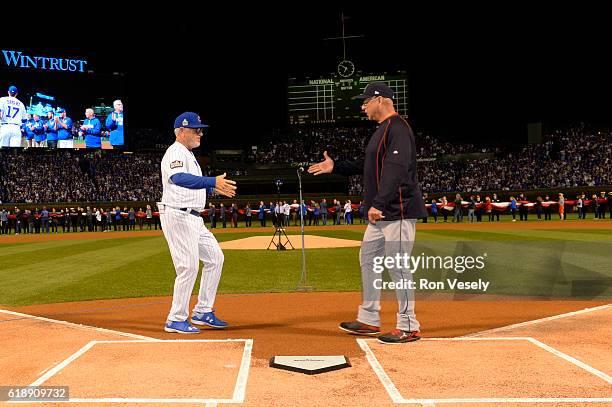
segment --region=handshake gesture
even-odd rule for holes
[[[216,177],[216,181],[214,191],[217,194],[225,196],[230,198],[235,196],[237,187],[235,186],[236,182],[232,180],[226,179],[226,173],[224,173]]]
[[[323,156],[324,156],[324,160],[320,162],[309,167],[308,170],[309,173],[315,175],[315,176],[332,172],[334,167],[334,161],[328,156],[327,151],[324,151]]]

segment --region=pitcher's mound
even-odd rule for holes
[[[326,237],[310,235],[304,235],[305,249],[318,248],[358,247],[360,247],[362,241]],[[267,249],[272,239],[272,235],[268,236],[257,236],[223,242],[220,243],[221,249],[255,250],[253,249]],[[301,235],[288,235],[291,243],[295,249],[301,249]],[[281,236],[281,243],[291,249],[285,236]],[[270,249],[276,250],[276,245],[271,245]],[[274,241],[278,243],[278,236],[276,236]]]

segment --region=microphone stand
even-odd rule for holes
[[[301,229],[302,251],[302,262],[301,279],[296,289],[298,291],[308,292],[309,291],[313,291],[314,287],[307,284],[307,278],[306,261],[305,248],[304,225],[303,203],[302,188],[302,182],[301,173],[305,170],[301,166],[297,171],[298,182],[299,196],[299,206]]]

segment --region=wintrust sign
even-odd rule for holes
[[[61,58],[42,56],[32,56],[23,54],[21,51],[7,50],[2,50],[3,58],[6,66],[21,69],[32,69],[48,71],[84,72],[85,72],[87,64],[87,60]]]

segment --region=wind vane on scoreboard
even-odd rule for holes
[[[342,36],[336,37],[325,38],[324,40],[337,40],[341,39],[343,47],[343,58],[338,65],[337,70],[339,75],[343,77],[349,77],[353,75],[355,71],[355,67],[353,63],[346,58],[346,40],[356,38],[363,38],[363,35],[353,35],[349,36],[345,35],[345,20],[349,18],[344,16],[343,11],[341,14]]]

